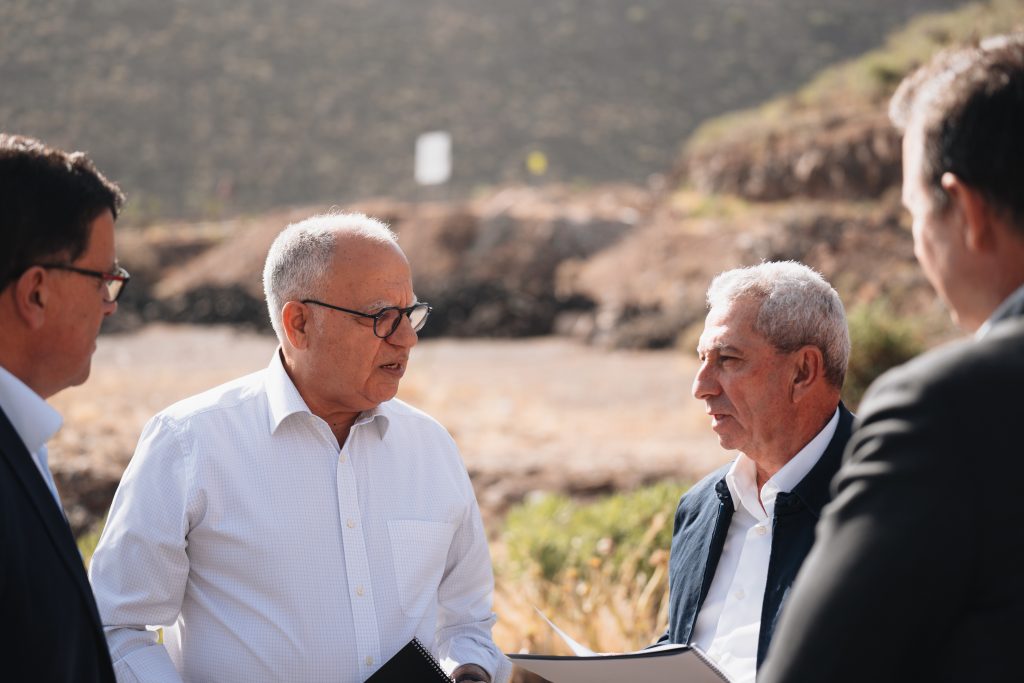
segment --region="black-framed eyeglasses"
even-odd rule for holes
[[[394,307],[386,307],[374,314],[370,314],[329,304],[313,299],[305,299],[300,302],[306,304],[313,304],[373,320],[373,330],[376,337],[386,339],[397,330],[403,316],[408,317],[412,326],[413,331],[418,332],[423,328],[433,307],[425,302],[419,302],[409,307],[404,308]]]
[[[106,296],[105,301],[113,303],[117,302],[124,290],[125,285],[130,281],[130,274],[122,267],[116,266],[112,272],[103,272],[80,268],[69,264],[51,263],[38,264],[41,268],[63,270],[100,279],[103,283]]]

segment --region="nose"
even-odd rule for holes
[[[700,400],[705,400],[720,393],[720,386],[717,380],[712,364],[707,361],[702,361],[700,366],[694,378],[691,390],[694,397]]]
[[[417,332],[413,330],[411,321],[408,316],[403,315],[398,326],[392,334],[387,337],[386,341],[393,345],[404,348],[413,348],[418,342],[418,336]]]
[[[118,303],[115,301],[108,301],[104,300],[103,303],[102,314],[104,318],[111,315],[117,311]]]

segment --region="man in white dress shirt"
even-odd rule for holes
[[[839,401],[851,344],[843,306],[835,290],[816,272],[800,263],[780,262],[727,271],[714,279],[707,294],[710,309],[698,347],[701,364],[693,383],[693,396],[703,401],[722,448],[739,450],[737,460],[706,477],[681,497],[676,515],[670,563],[670,624],[661,641],[695,645],[709,654],[736,682],[752,682],[765,656],[790,587],[813,542],[815,522],[830,496],[829,484],[840,464],[843,449],[851,433],[852,415]]]
[[[280,346],[267,368],[171,406],[149,421],[118,489],[90,571],[119,682],[130,681],[321,681],[362,682],[415,636],[434,653],[456,681],[505,681],[511,667],[491,640],[493,579],[487,543],[470,481],[451,436],[432,418],[394,398],[430,308],[414,296],[409,265],[388,227],[360,214],[318,216],[286,228],[271,247],[263,274],[267,303]],[[162,645],[153,629],[164,626]]]
[[[31,138],[0,134],[0,678],[6,681],[75,682],[113,681],[114,676],[95,602],[47,462],[47,442],[61,426],[61,416],[44,400],[66,388],[86,381],[101,324],[113,311],[129,275],[116,264],[114,221],[124,199],[119,189],[103,177],[83,153],[69,154]]]

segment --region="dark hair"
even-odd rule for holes
[[[83,152],[68,153],[48,146],[36,139],[0,133],[0,261],[0,290],[4,289],[27,269],[40,261],[58,256],[74,261],[87,249],[91,223],[108,209],[116,219],[124,198],[119,188],[102,175]]]
[[[920,122],[924,133],[923,173],[939,210],[947,207],[949,198],[941,186],[942,174],[951,172],[967,185],[981,192],[996,209],[1004,213],[1020,230],[1024,231],[1024,79],[1024,33],[985,39],[977,45],[944,51],[903,81],[892,98],[889,116],[901,131]]]

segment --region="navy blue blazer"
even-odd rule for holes
[[[4,413],[0,409],[0,679],[13,682],[54,683],[113,683],[115,679],[102,627],[87,576],[70,528],[23,443]]]
[[[669,628],[659,641],[686,644],[690,642],[699,611],[706,597],[717,567],[735,508],[725,478],[730,466],[726,465],[704,478],[682,496],[676,512],[669,569]],[[814,532],[821,510],[831,497],[831,482],[841,463],[843,451],[851,433],[853,416],[840,402],[838,428],[819,461],[790,493],[780,493],[776,500],[773,524],[773,538],[762,610],[757,657],[758,667],[763,662],[783,606],[798,571],[814,542]]]

